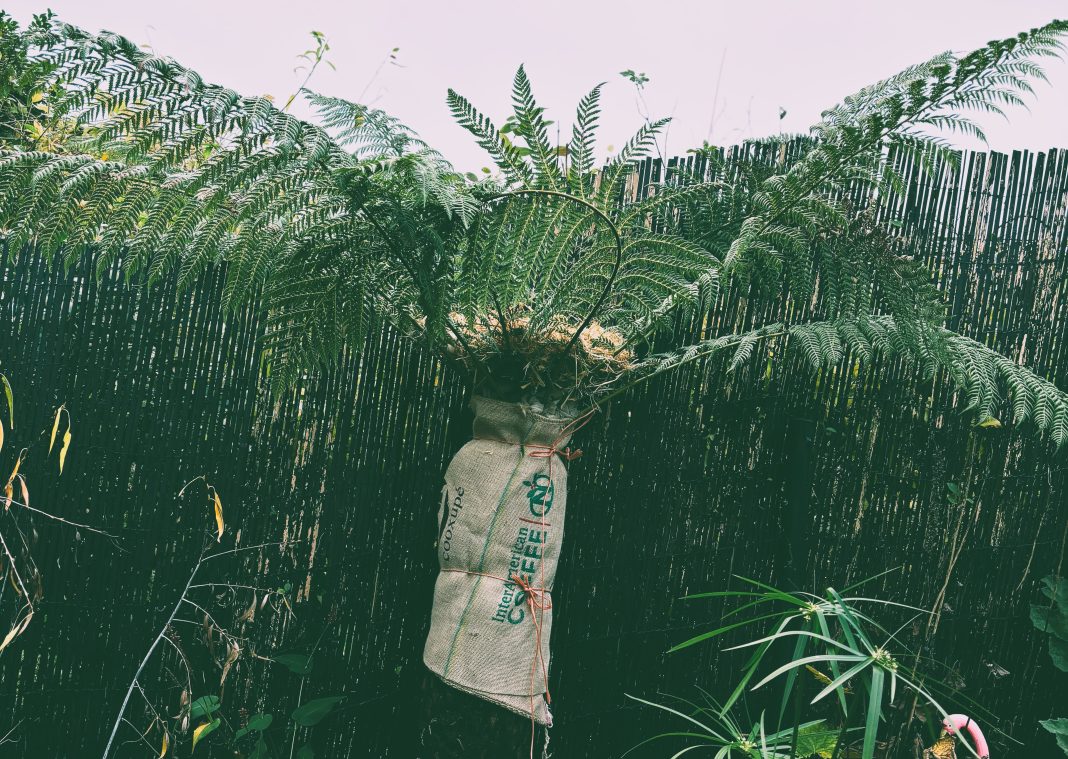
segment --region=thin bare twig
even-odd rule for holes
[[[168,636],[164,634],[164,640],[170,644],[178,654],[182,663],[186,670],[187,689],[192,693],[191,674],[191,668],[185,654],[177,644]],[[142,686],[138,682],[137,688],[148,703],[147,695],[144,692]],[[155,713],[154,709],[151,710]]]
[[[274,546],[286,546],[300,543],[303,541],[299,540],[280,541],[263,543],[245,547],[239,547],[207,555],[202,558],[202,561],[206,561],[223,556],[251,550],[255,550],[260,548]]]
[[[225,587],[231,589],[248,589],[266,593],[274,593],[274,590],[254,586],[230,583],[212,582],[210,583],[202,583],[189,586],[189,589],[200,588]]]
[[[0,545],[8,559],[10,570],[16,579],[24,597],[26,606],[28,606],[32,615],[33,612],[33,605],[29,594],[25,584],[20,575],[16,567],[16,562],[3,536],[3,532],[0,532]]]
[[[225,629],[214,619],[214,617],[201,606],[187,598],[183,601],[204,613],[212,625],[213,625],[221,630]]]
[[[9,731],[2,736],[0,736],[0,745],[10,742],[14,742],[10,737],[15,730],[21,725],[24,720],[19,720]]]
[[[11,504],[46,517],[59,522],[105,536],[117,540],[118,536],[112,534],[100,529],[84,524],[71,521],[36,508],[12,499],[9,504]]]
[[[194,478],[185,484],[180,490],[178,494],[178,498],[182,496],[187,488],[194,483],[201,480],[206,480],[206,475],[202,474]]]
[[[127,690],[104,751],[102,759],[107,759],[122,721],[131,696],[145,667],[160,643],[166,636],[166,632],[175,618],[203,563],[203,553],[195,565],[179,598],[139,665]]]
[[[125,742],[123,745],[134,743],[142,742],[155,753],[156,749],[147,740],[147,734],[155,724],[154,720],[143,733],[138,730],[140,729],[127,718],[123,717],[122,721],[126,723],[138,733],[138,738]]]

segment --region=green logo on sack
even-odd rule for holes
[[[530,511],[535,516],[543,516],[551,510],[553,502],[554,486],[550,479],[547,475],[539,473],[530,480],[524,481],[523,485],[529,488],[527,495]]]

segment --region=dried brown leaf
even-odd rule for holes
[[[223,665],[220,683],[220,689],[224,684],[231,668],[240,656],[241,650],[235,641],[231,640],[229,643],[229,648],[226,660]]]

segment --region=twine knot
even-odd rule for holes
[[[537,458],[552,459],[555,455],[559,455],[564,461],[569,462],[576,460],[583,455],[583,451],[579,449],[572,450],[569,446],[561,450],[554,444],[549,446],[543,446],[531,445],[525,446],[529,449],[528,456],[532,458]]]
[[[518,586],[531,607],[532,610],[548,610],[552,609],[551,597],[548,589],[539,587],[535,587],[519,575],[514,575],[509,579]]]

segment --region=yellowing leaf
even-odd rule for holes
[[[41,92],[35,92],[31,97],[31,103],[37,103],[43,100],[45,94]]]
[[[5,375],[0,374],[0,381],[3,385],[8,408],[9,418],[9,426],[14,430],[13,415],[13,392],[9,381]]]
[[[13,484],[16,478],[19,474],[19,470],[26,453],[26,449],[23,449],[16,461],[15,465],[5,485],[4,492],[4,507],[5,511],[10,507],[13,496]]]
[[[169,745],[169,741],[167,732],[165,731],[162,738],[162,745],[161,750],[159,755],[159,759],[162,759],[167,753]]]
[[[224,521],[221,500],[217,492],[213,488],[214,506],[214,513],[217,525],[217,542],[221,542],[221,538],[224,531]]]
[[[1001,428],[1002,424],[999,420],[993,417],[988,417],[979,423],[977,426],[983,428]]]
[[[49,450],[49,454],[52,452],[59,426],[61,414],[63,410],[62,404],[57,410],[55,416],[53,427],[51,432]]]
[[[72,437],[69,426],[63,437],[63,444],[59,454],[59,472],[62,474],[66,457]]]
[[[17,627],[13,627],[8,633],[0,644],[0,651],[7,647],[17,634]]]
[[[216,719],[213,721],[208,723],[204,723],[195,728],[193,733],[192,750],[194,750],[199,741],[219,727],[221,723],[221,719]]]
[[[2,651],[19,635],[25,630],[33,616],[33,612],[31,610],[22,621],[13,626],[0,644],[0,651]]]
[[[4,441],[4,429],[3,424],[1,419],[0,422],[0,449],[2,449]]]
[[[23,449],[19,456],[11,473],[7,482],[8,486],[12,483],[18,475],[21,464],[24,459],[27,451]]]
[[[824,673],[812,666],[806,665],[805,669],[809,671],[820,683],[826,685],[831,683],[831,679]]]

